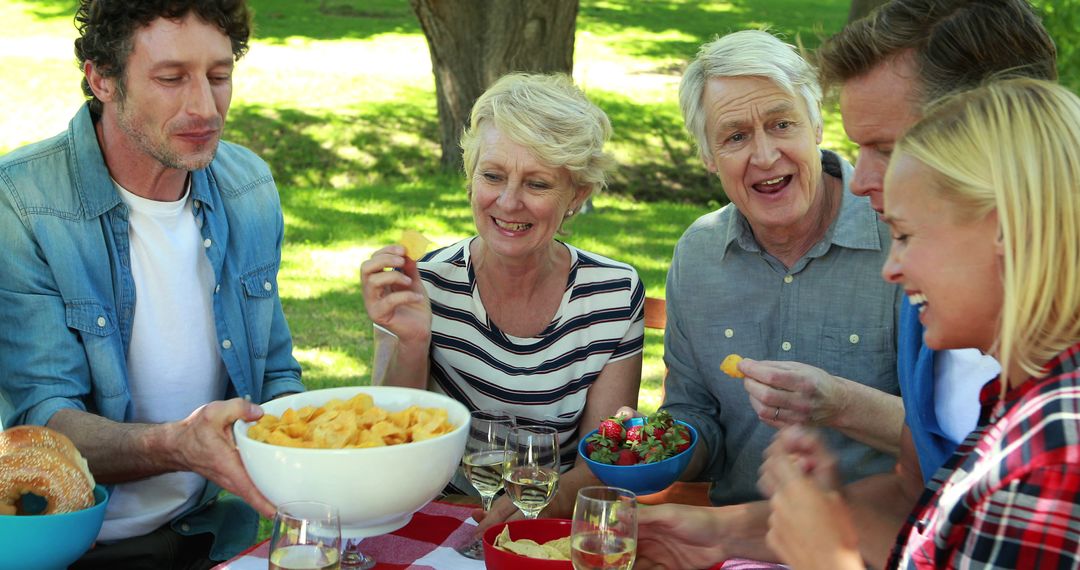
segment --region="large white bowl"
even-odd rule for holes
[[[463,454],[471,415],[464,405],[443,395],[416,389],[392,387],[343,387],[305,392],[276,399],[261,405],[265,412],[280,416],[286,409],[321,405],[332,399],[346,400],[361,392],[370,394],[376,406],[393,412],[413,406],[446,408],[449,419],[456,427],[452,432],[429,440],[385,447],[354,449],[312,449],[277,446],[252,440],[246,434],[251,423],[237,421],[233,428],[239,454],[254,484],[274,504],[300,500],[319,501],[339,507],[343,535],[358,537],[374,536],[391,532],[407,524],[413,514],[438,495],[454,474]]]

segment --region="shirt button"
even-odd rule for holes
[[[190,525],[187,523],[182,523],[180,526],[180,530],[183,532],[189,532],[190,530]]]
[[[784,341],[781,346],[782,350],[785,351],[790,351],[792,347],[791,343],[787,341]]]
[[[96,321],[97,326],[101,328],[105,327],[107,322],[104,316],[99,316]]]
[[[784,283],[789,284],[793,282],[793,276],[791,275],[786,275],[783,279]]]
[[[265,281],[263,285],[264,290],[267,291],[271,291],[273,287],[272,288],[272,284],[268,281]]]
[[[215,294],[219,292],[220,290],[220,284],[216,284],[214,290]]]
[[[204,248],[209,248],[211,247],[212,243],[211,239],[207,238],[203,240],[203,244]]]
[[[860,340],[860,339],[859,335],[855,334],[850,334],[849,339],[850,343],[855,344],[857,344]]]
[[[733,329],[729,328],[725,329],[724,334],[726,338],[732,338],[734,334],[734,333]]]
[[[224,349],[230,349],[232,345],[231,340],[227,339],[225,339],[221,344]]]

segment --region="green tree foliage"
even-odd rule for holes
[[[1043,22],[1055,42],[1058,52],[1058,67],[1061,83],[1075,92],[1080,93],[1080,34],[1080,0],[1036,0],[1032,3],[1043,14]]]

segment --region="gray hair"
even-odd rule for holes
[[[714,78],[752,76],[767,78],[793,96],[800,96],[806,105],[811,125],[816,131],[822,126],[821,107],[822,93],[815,69],[801,57],[795,47],[785,43],[766,31],[756,30],[744,30],[725,35],[701,46],[696,57],[686,68],[679,87],[679,102],[687,130],[694,137],[703,159],[708,148],[705,125],[706,113],[702,105],[702,98],[707,82]]]
[[[470,124],[461,137],[465,175],[471,177],[478,162],[479,126],[488,120],[511,140],[529,149],[537,159],[554,167],[568,169],[574,187],[587,187],[590,194],[606,185],[607,173],[614,168],[614,159],[602,149],[612,132],[610,121],[604,112],[588,100],[582,91],[564,74],[535,74],[511,73],[497,80],[474,104]]]

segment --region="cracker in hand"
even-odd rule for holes
[[[738,368],[738,364],[742,359],[742,357],[736,354],[730,354],[724,359],[720,365],[720,370],[733,378],[744,378],[745,376]]]

